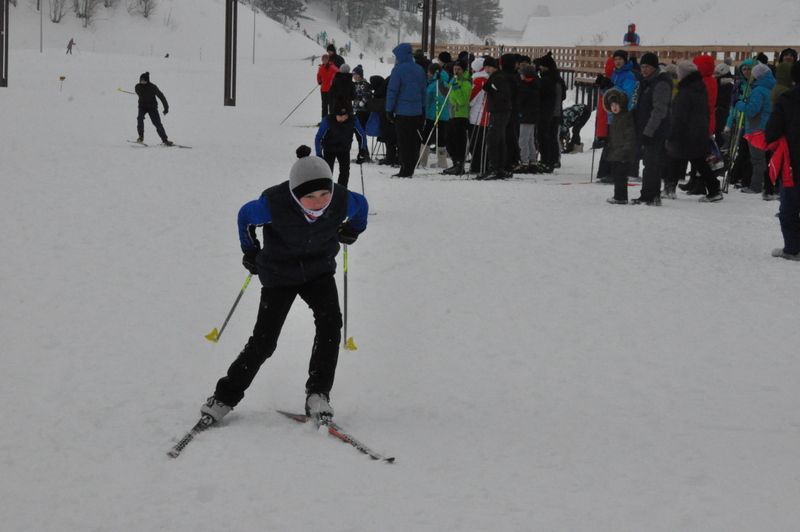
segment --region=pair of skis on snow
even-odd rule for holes
[[[377,461],[379,460],[388,463],[393,463],[396,458],[386,456],[371,449],[353,436],[345,431],[341,426],[329,419],[324,419],[317,420],[303,414],[298,414],[280,410],[276,410],[281,414],[291,419],[300,423],[305,423],[311,421],[316,424],[318,428],[323,427],[327,430],[328,434],[344,442],[349,444],[362,453]],[[167,453],[171,458],[177,458],[188,444],[201,432],[209,428],[214,424],[214,420],[209,415],[204,414],[191,430],[184,435]]]
[[[192,147],[190,146],[177,144],[173,143],[172,145],[161,144],[160,146],[165,147],[174,147],[188,149],[192,149]],[[152,146],[143,142],[139,142],[131,140],[126,141],[136,146],[146,147],[150,147]]]

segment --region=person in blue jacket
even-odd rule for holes
[[[310,148],[302,145],[297,151],[298,159],[291,168],[289,179],[264,191],[259,198],[245,204],[238,213],[238,230],[245,268],[260,279],[262,286],[259,310],[252,335],[237,358],[218,382],[214,393],[201,408],[201,414],[210,416],[216,424],[241,401],[261,366],[275,351],[282,326],[295,299],[298,295],[313,311],[315,333],[306,385],[306,414],[317,419],[331,418],[334,412],[330,404],[330,393],[333,385],[341,337],[342,317],[334,274],[340,243],[352,245],[367,226],[368,204],[365,197],[333,183],[331,171],[325,160],[310,155]],[[256,227],[263,227],[263,246],[256,235]]]
[[[392,50],[396,59],[396,63],[391,72],[386,95],[386,113],[395,122],[400,169],[396,177],[411,178],[413,175],[419,154],[420,147],[419,130],[424,125],[425,117],[427,79],[425,71],[414,61],[411,45],[407,43],[401,43]]]
[[[744,113],[745,121],[745,135],[764,130],[772,110],[771,92],[776,84],[776,80],[769,67],[762,63],[756,63],[752,69],[752,81],[750,93],[748,98],[737,101],[734,107],[736,111]],[[751,144],[749,150],[752,168],[752,175],[749,187],[744,187],[739,190],[745,193],[761,194],[766,199],[774,199],[773,194],[763,194],[767,166],[766,151],[757,148]]]
[[[333,172],[334,164],[338,159],[339,169],[338,184],[346,188],[349,182],[350,154],[352,144],[353,134],[357,134],[359,139],[359,152],[356,160],[357,164],[362,164],[370,157],[367,145],[366,134],[361,124],[356,118],[348,102],[343,102],[334,108],[334,112],[322,120],[315,138],[315,144],[316,156],[325,159]]]

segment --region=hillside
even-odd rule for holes
[[[797,28],[800,24],[800,7],[795,0],[765,0],[759,3],[748,0],[675,0],[668,2],[661,0],[628,0],[602,11],[584,16],[531,17],[519,42],[528,45],[572,46],[577,45],[621,45],[628,23],[635,22],[643,45],[682,44],[800,44]]]

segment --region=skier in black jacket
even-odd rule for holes
[[[201,408],[201,414],[210,416],[216,424],[239,403],[262,365],[274,352],[285,319],[296,297],[300,297],[313,311],[315,332],[306,388],[306,414],[317,419],[331,418],[330,392],[333,386],[341,337],[342,317],[334,274],[340,243],[353,244],[367,226],[368,204],[365,197],[333,183],[329,167],[324,160],[310,155],[310,148],[302,146],[297,150],[298,158],[290,172],[289,180],[265,190],[258,199],[246,203],[238,213],[238,227],[244,267],[252,274],[258,275],[262,285],[260,305],[252,336],[225,375],[217,383],[214,393]],[[256,229],[263,226],[263,248],[257,237]]]
[[[139,82],[135,87],[135,91],[139,98],[138,103],[137,130],[138,134],[137,143],[143,143],[144,139],[144,116],[148,115],[164,145],[171,146],[174,144],[168,138],[160,119],[156,98],[160,99],[162,103],[164,116],[168,113],[169,109],[168,103],[164,95],[155,84],[150,83],[149,72],[141,74]]]
[[[350,154],[354,132],[359,137],[359,152],[356,161],[359,165],[369,160],[369,153],[365,132],[360,123],[353,114],[348,102],[340,101],[336,107],[334,113],[324,118],[321,122],[315,138],[315,148],[317,157],[322,157],[329,165],[332,172],[335,163],[338,159],[339,169],[338,184],[346,188],[349,182]]]

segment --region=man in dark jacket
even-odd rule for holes
[[[333,44],[329,44],[326,48],[327,53],[330,61],[337,69],[341,67],[345,62],[344,58],[337,54],[336,46]]]
[[[539,139],[541,167],[544,172],[551,172],[554,167],[559,167],[560,151],[559,137],[562,111],[562,103],[566,96],[566,85],[561,77],[556,63],[551,54],[549,53],[537,59],[537,63],[541,73],[540,86],[540,100],[541,104],[537,134]]]
[[[148,115],[164,145],[171,146],[174,144],[168,138],[162,124],[158,110],[158,104],[156,98],[161,100],[164,115],[168,114],[169,106],[167,101],[164,95],[155,84],[150,83],[149,72],[141,74],[139,82],[135,87],[135,91],[138,96],[138,105],[137,128],[138,135],[137,142],[142,144],[144,140],[144,116]]]
[[[398,154],[401,169],[395,177],[412,178],[420,151],[420,139],[418,133],[420,127],[424,124],[425,114],[427,78],[422,68],[414,62],[411,46],[407,43],[400,43],[393,51],[396,58],[396,63],[392,70],[387,87],[386,100],[386,112],[396,125]]]
[[[488,166],[486,172],[477,176],[476,179],[504,179],[512,177],[512,173],[505,170],[507,155],[506,141],[507,137],[507,129],[512,111],[512,91],[507,73],[500,69],[496,59],[489,57],[484,60],[484,70],[490,75],[482,89],[487,93],[487,110],[490,115],[487,137],[488,153]]]
[[[517,70],[518,55],[514,53],[507,53],[500,57],[500,67],[506,75],[509,84],[511,99],[511,112],[507,126],[506,133],[506,144],[507,150],[504,169],[505,173],[510,174],[512,170],[520,161],[520,152],[519,143],[520,125],[517,95],[519,88],[520,79]]]
[[[700,173],[700,185],[707,194],[700,198],[700,202],[714,202],[722,200],[719,181],[713,174],[706,160],[709,133],[709,110],[707,92],[701,75],[694,63],[685,60],[678,63],[678,92],[672,105],[669,129],[666,145],[667,153],[670,158],[668,174],[668,188],[674,191],[678,180],[684,172],[686,161],[690,161],[692,165]]]
[[[658,58],[655,54],[649,52],[642,55],[640,63],[643,78],[639,87],[640,93],[636,117],[637,133],[642,145],[644,166],[640,198],[632,200],[633,204],[644,203],[650,205],[659,205],[661,184],[666,170],[666,150],[665,143],[668,131],[668,119],[672,98],[672,79],[669,74],[660,72]],[[665,188],[665,195],[674,199],[674,191]]]
[[[332,111],[335,106],[340,106],[340,102],[349,102],[350,106],[355,98],[355,86],[349,64],[343,64],[334,76],[330,88],[329,95]]]
[[[784,247],[773,250],[772,256],[795,260],[800,260],[800,63],[795,62],[792,67],[791,73],[795,86],[778,97],[765,129],[766,141],[770,143],[785,137],[788,147],[792,170],[792,178],[783,177],[780,193],[780,203],[779,218],[784,241]]]
[[[308,155],[311,149],[302,145],[297,151],[299,158],[290,171],[289,180],[265,190],[258,199],[246,203],[238,213],[238,228],[244,266],[251,274],[258,275],[262,285],[260,304],[253,332],[240,354],[217,384],[214,393],[200,409],[207,426],[219,422],[241,401],[263,363],[274,353],[283,324],[297,295],[311,308],[314,318],[315,334],[306,385],[306,413],[318,421],[334,417],[329,397],[334,380],[341,337],[342,317],[334,274],[340,243],[353,244],[367,226],[368,204],[365,197],[333,183],[329,167],[322,159]],[[256,228],[263,227],[263,249],[257,237]]]

